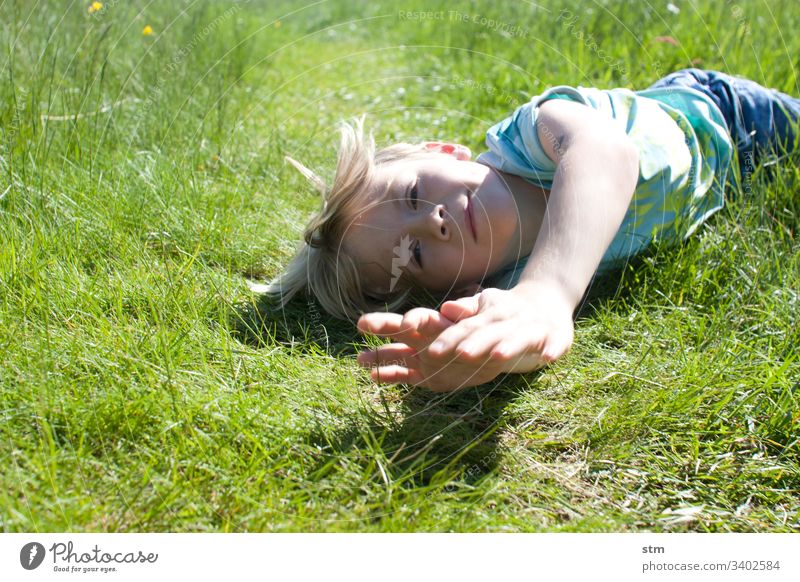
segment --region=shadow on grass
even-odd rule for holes
[[[253,302],[236,307],[230,313],[230,329],[239,341],[258,348],[279,344],[302,350],[316,345],[332,356],[355,355],[361,348],[362,340],[353,323],[334,318],[325,313],[312,298],[302,295],[295,298],[283,307],[274,303],[265,295],[254,295]],[[577,319],[590,317],[594,308],[608,301],[623,299],[630,294],[630,286],[621,283],[624,278],[619,270],[594,279],[576,315]],[[406,310],[417,306],[438,307],[442,300],[429,295],[413,297]],[[634,259],[638,265],[642,259]]]
[[[321,425],[311,429],[308,438],[312,446],[319,447],[321,454],[318,464],[309,470],[308,478],[318,482],[327,478],[331,472],[342,471],[343,458],[350,466],[349,470],[367,472],[370,477],[409,487],[447,487],[455,481],[471,484],[494,472],[502,453],[499,448],[498,433],[505,408],[527,390],[536,390],[539,372],[523,375],[506,375],[492,382],[453,393],[437,394],[423,388],[401,387],[373,387],[372,394],[361,393],[366,403],[358,417],[346,419],[335,428]],[[325,313],[314,300],[304,296],[296,297],[285,307],[275,306],[264,296],[255,296],[253,302],[236,309],[231,318],[231,328],[240,341],[259,348],[281,344],[302,352],[322,350],[335,357],[352,356],[364,348],[364,342],[352,323],[333,318]],[[618,300],[629,293],[630,286],[623,284],[621,271],[596,278],[576,315],[578,319],[591,317],[594,309],[606,302]],[[439,301],[431,297],[416,297],[412,305],[438,305]]]
[[[476,481],[494,469],[500,456],[496,434],[504,408],[521,393],[535,385],[539,373],[531,373],[524,376],[508,375],[486,384],[452,393],[437,394],[423,388],[401,387],[374,388],[372,395],[361,394],[368,401],[357,418],[348,419],[334,431],[329,426],[318,426],[309,436],[310,443],[324,451],[319,464],[310,471],[309,479],[319,480],[338,467],[337,463],[345,456],[362,468],[373,465],[379,475],[378,462],[384,472],[391,472],[393,483],[413,483],[414,487],[444,485],[458,477],[468,483]],[[258,348],[283,344],[302,351],[323,349],[327,353],[338,357],[354,355],[365,346],[353,324],[330,317],[308,298],[297,298],[283,308],[274,306],[266,297],[256,297],[254,302],[235,309],[231,316],[231,328],[238,340]]]
[[[538,373],[524,376],[502,378],[497,381],[451,393],[437,394],[422,388],[380,388],[363,408],[364,413],[357,418],[347,419],[345,427],[333,430],[320,425],[309,434],[310,443],[322,449],[323,455],[317,466],[308,475],[314,481],[326,478],[331,471],[340,471],[343,457],[376,480],[411,489],[452,487],[457,480],[470,486],[495,470],[502,453],[499,447],[498,430],[502,425],[503,410],[536,380]]]
[[[523,375],[506,375],[492,382],[453,393],[437,394],[422,388],[400,387],[374,387],[359,394],[366,401],[358,416],[345,419],[335,427],[321,425],[311,428],[308,436],[309,444],[320,449],[319,461],[308,471],[307,478],[317,482],[327,479],[334,473],[346,470],[360,473],[359,481],[374,480],[417,489],[421,487],[450,487],[453,483],[473,484],[494,471],[502,455],[497,430],[502,427],[504,410],[527,390],[536,390],[539,372]],[[253,302],[237,309],[232,318],[232,328],[240,341],[256,347],[269,347],[280,344],[304,351],[322,350],[336,357],[355,355],[365,345],[352,323],[335,319],[324,313],[314,301],[306,297],[298,297],[283,308],[274,306],[264,297],[256,297]],[[577,320],[592,318],[592,313],[608,302],[624,301],[633,287],[620,270],[594,280],[576,315]]]
[[[621,268],[595,277],[586,292],[575,314],[576,323],[583,319],[590,318],[594,312],[607,304],[625,300],[631,296],[632,287]],[[641,266],[644,259],[636,257],[629,262],[628,269],[636,272]]]
[[[357,349],[354,344],[358,336],[353,323],[336,319],[323,312],[315,301],[304,296],[295,298],[285,308],[275,304],[265,295],[255,295],[252,302],[235,308],[230,315],[230,328],[237,339],[243,343],[259,348],[268,347],[279,344],[303,351],[318,346],[331,355],[337,356],[357,354]]]

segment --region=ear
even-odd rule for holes
[[[465,146],[458,144],[435,142],[424,142],[424,146],[427,150],[454,156],[457,160],[467,161],[471,159],[471,151]]]

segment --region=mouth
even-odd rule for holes
[[[472,192],[468,192],[467,199],[467,204],[465,210],[465,224],[472,234],[474,241],[477,242],[477,237],[472,204],[472,198],[474,194]]]

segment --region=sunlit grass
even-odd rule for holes
[[[274,277],[291,255],[304,221],[319,204],[312,190],[282,162],[287,153],[330,176],[337,120],[365,113],[379,143],[427,138],[459,140],[479,152],[486,127],[550,84],[646,87],[661,74],[694,64],[743,75],[796,95],[799,14],[792,2],[675,2],[680,14],[646,3],[405,3],[402,14],[394,3],[161,3],[108,1],[97,11],[88,3],[0,3],[0,132],[0,463],[0,517],[3,531],[440,531],[796,530],[800,526],[798,378],[800,258],[797,242],[800,178],[796,156],[770,174],[759,169],[751,184],[680,249],[659,249],[598,284],[579,315],[576,345],[567,357],[542,373],[516,377],[449,395],[372,385],[353,359],[365,340],[303,297],[277,314],[256,302],[245,279]]]

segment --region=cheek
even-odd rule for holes
[[[470,261],[469,257],[465,257],[464,253],[460,245],[454,245],[451,247],[442,247],[436,250],[435,255],[431,254],[431,258],[429,262],[430,267],[427,271],[427,275],[423,276],[424,286],[432,290],[441,291],[448,291],[454,283],[463,278],[470,269]]]
[[[515,205],[508,203],[507,200],[493,208],[489,218],[489,227],[487,230],[490,235],[489,238],[483,246],[493,255],[499,253],[503,253],[516,232],[519,221],[518,211]]]
[[[469,257],[465,248],[464,242],[460,239],[451,241],[451,244],[444,245],[441,249],[439,258],[442,266],[448,269],[456,269],[463,264],[467,264]]]
[[[513,197],[506,186],[497,176],[494,176],[486,188],[486,195],[481,197],[485,211],[484,218],[489,224],[492,233],[492,237],[497,239],[507,237],[515,230],[519,220],[518,208]]]
[[[445,278],[447,285],[451,285],[455,282],[462,283],[466,281],[471,282],[485,275],[491,259],[490,249],[481,247],[471,249],[466,253],[463,248],[452,248],[447,254],[442,271],[443,279],[443,283]]]

